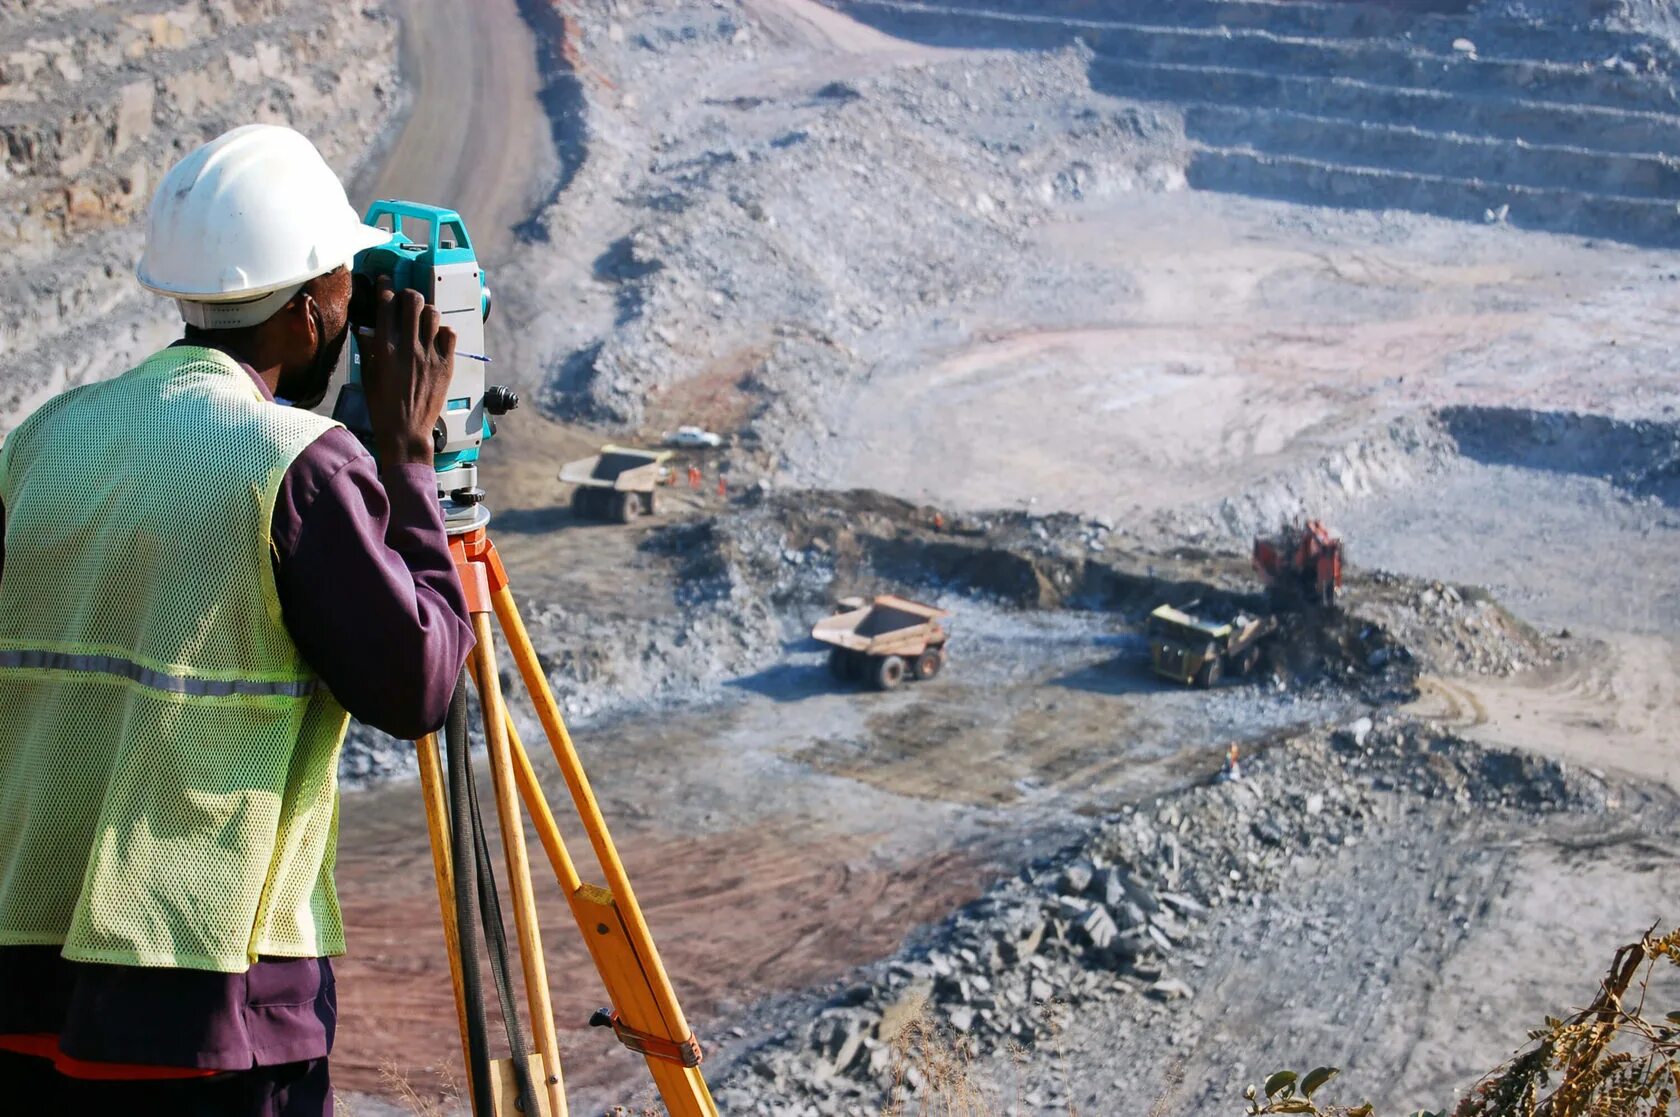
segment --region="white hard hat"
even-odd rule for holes
[[[337,177],[308,138],[287,127],[254,124],[233,129],[193,151],[165,174],[150,204],[145,250],[135,270],[140,284],[155,293],[177,299],[186,322],[207,329],[239,328],[264,322],[311,279],[350,263],[357,251],[388,242],[390,233],[361,223]]]

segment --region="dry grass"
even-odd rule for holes
[[[1022,1112],[1029,1108],[1023,1096],[1023,1082],[1036,1054],[1054,1058],[1058,1077],[1069,1100],[1065,1106],[1066,1117],[1083,1117],[1073,1096],[1070,1056],[1063,1039],[1069,1006],[1053,999],[1038,1006],[1047,1036],[1033,1049],[1010,1040],[1003,1048],[1007,1081],[1002,1083],[977,1067],[977,1049],[972,1037],[952,1032],[938,1023],[926,1006],[892,1041],[891,1086],[881,1117],[991,1117],[1008,1112]]]
[[[934,1020],[926,1006],[892,1040],[891,1086],[883,1117],[983,1117],[996,1113],[994,1090],[974,1076],[972,1043],[965,1037],[950,1034]]]
[[[418,1117],[444,1117],[450,1107],[461,1099],[462,1093],[452,1067],[446,1065],[438,1070],[441,1089],[440,1095],[432,1098],[423,1097],[414,1088],[403,1069],[388,1060],[380,1065],[379,1072],[381,1081],[387,1091],[400,1104]]]
[[[1177,1112],[1174,1108],[1177,1093],[1184,1079],[1186,1062],[1182,1058],[1175,1061],[1169,1066],[1163,1091],[1149,1111],[1149,1117],[1172,1117]]]

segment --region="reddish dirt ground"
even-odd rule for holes
[[[884,865],[872,853],[868,837],[824,835],[793,821],[696,838],[652,831],[620,833],[620,851],[690,1020],[705,1043],[708,1023],[720,1013],[766,995],[821,985],[861,963],[889,954],[910,928],[939,917],[978,894],[987,876],[971,854],[947,852]],[[339,877],[351,953],[338,964],[341,1015],[334,1079],[340,1090],[390,1094],[382,1067],[402,1074],[422,1095],[442,1093],[458,1077],[459,1041],[417,786],[412,784],[359,798],[346,806]],[[568,1089],[600,1090],[624,1083],[629,1101],[646,1077],[634,1058],[582,1022],[604,1002],[600,986],[535,841],[541,914]]]

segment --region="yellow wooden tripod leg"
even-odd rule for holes
[[[558,826],[542,790],[516,727],[510,717],[507,726],[514,766],[515,778],[523,801],[563,891],[568,898],[584,885],[558,830]]]
[[[581,884],[549,811],[531,813],[573,909],[580,928],[625,1029],[674,1045],[692,1042],[692,1036],[609,833],[606,824],[517,609],[510,589],[504,584],[492,590],[493,606],[608,884],[606,890]],[[647,1064],[671,1117],[715,1117],[717,1110],[698,1066],[687,1066],[656,1054],[647,1054]],[[515,771],[529,782],[532,799],[541,797],[532,775]]]
[[[615,1003],[629,1020],[654,1020],[660,1014],[627,935],[610,891],[582,882],[541,789],[515,725],[509,720],[508,727],[516,781],[540,840],[568,900],[581,935]],[[714,1115],[700,1070],[682,1067],[667,1060],[649,1059],[649,1067],[672,1115]]]
[[[492,632],[487,613],[472,614],[477,644],[471,657],[483,714],[493,784],[507,869],[534,1044],[545,1071],[544,1084],[551,1116],[567,1117],[568,1110],[562,1083],[558,1044],[529,865],[522,816],[516,794],[514,770],[507,731],[509,721],[499,683]],[[513,1058],[524,1058],[524,1052],[514,1052]]]
[[[444,783],[436,735],[427,735],[416,743],[421,785],[446,948],[450,969],[462,1048],[464,1074],[471,1064],[468,1046],[467,1010],[461,966],[459,933],[455,916],[453,871]]]

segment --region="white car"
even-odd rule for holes
[[[706,447],[713,448],[720,447],[723,443],[722,436],[695,426],[680,426],[673,432],[666,432],[663,437],[666,445],[687,448]]]

